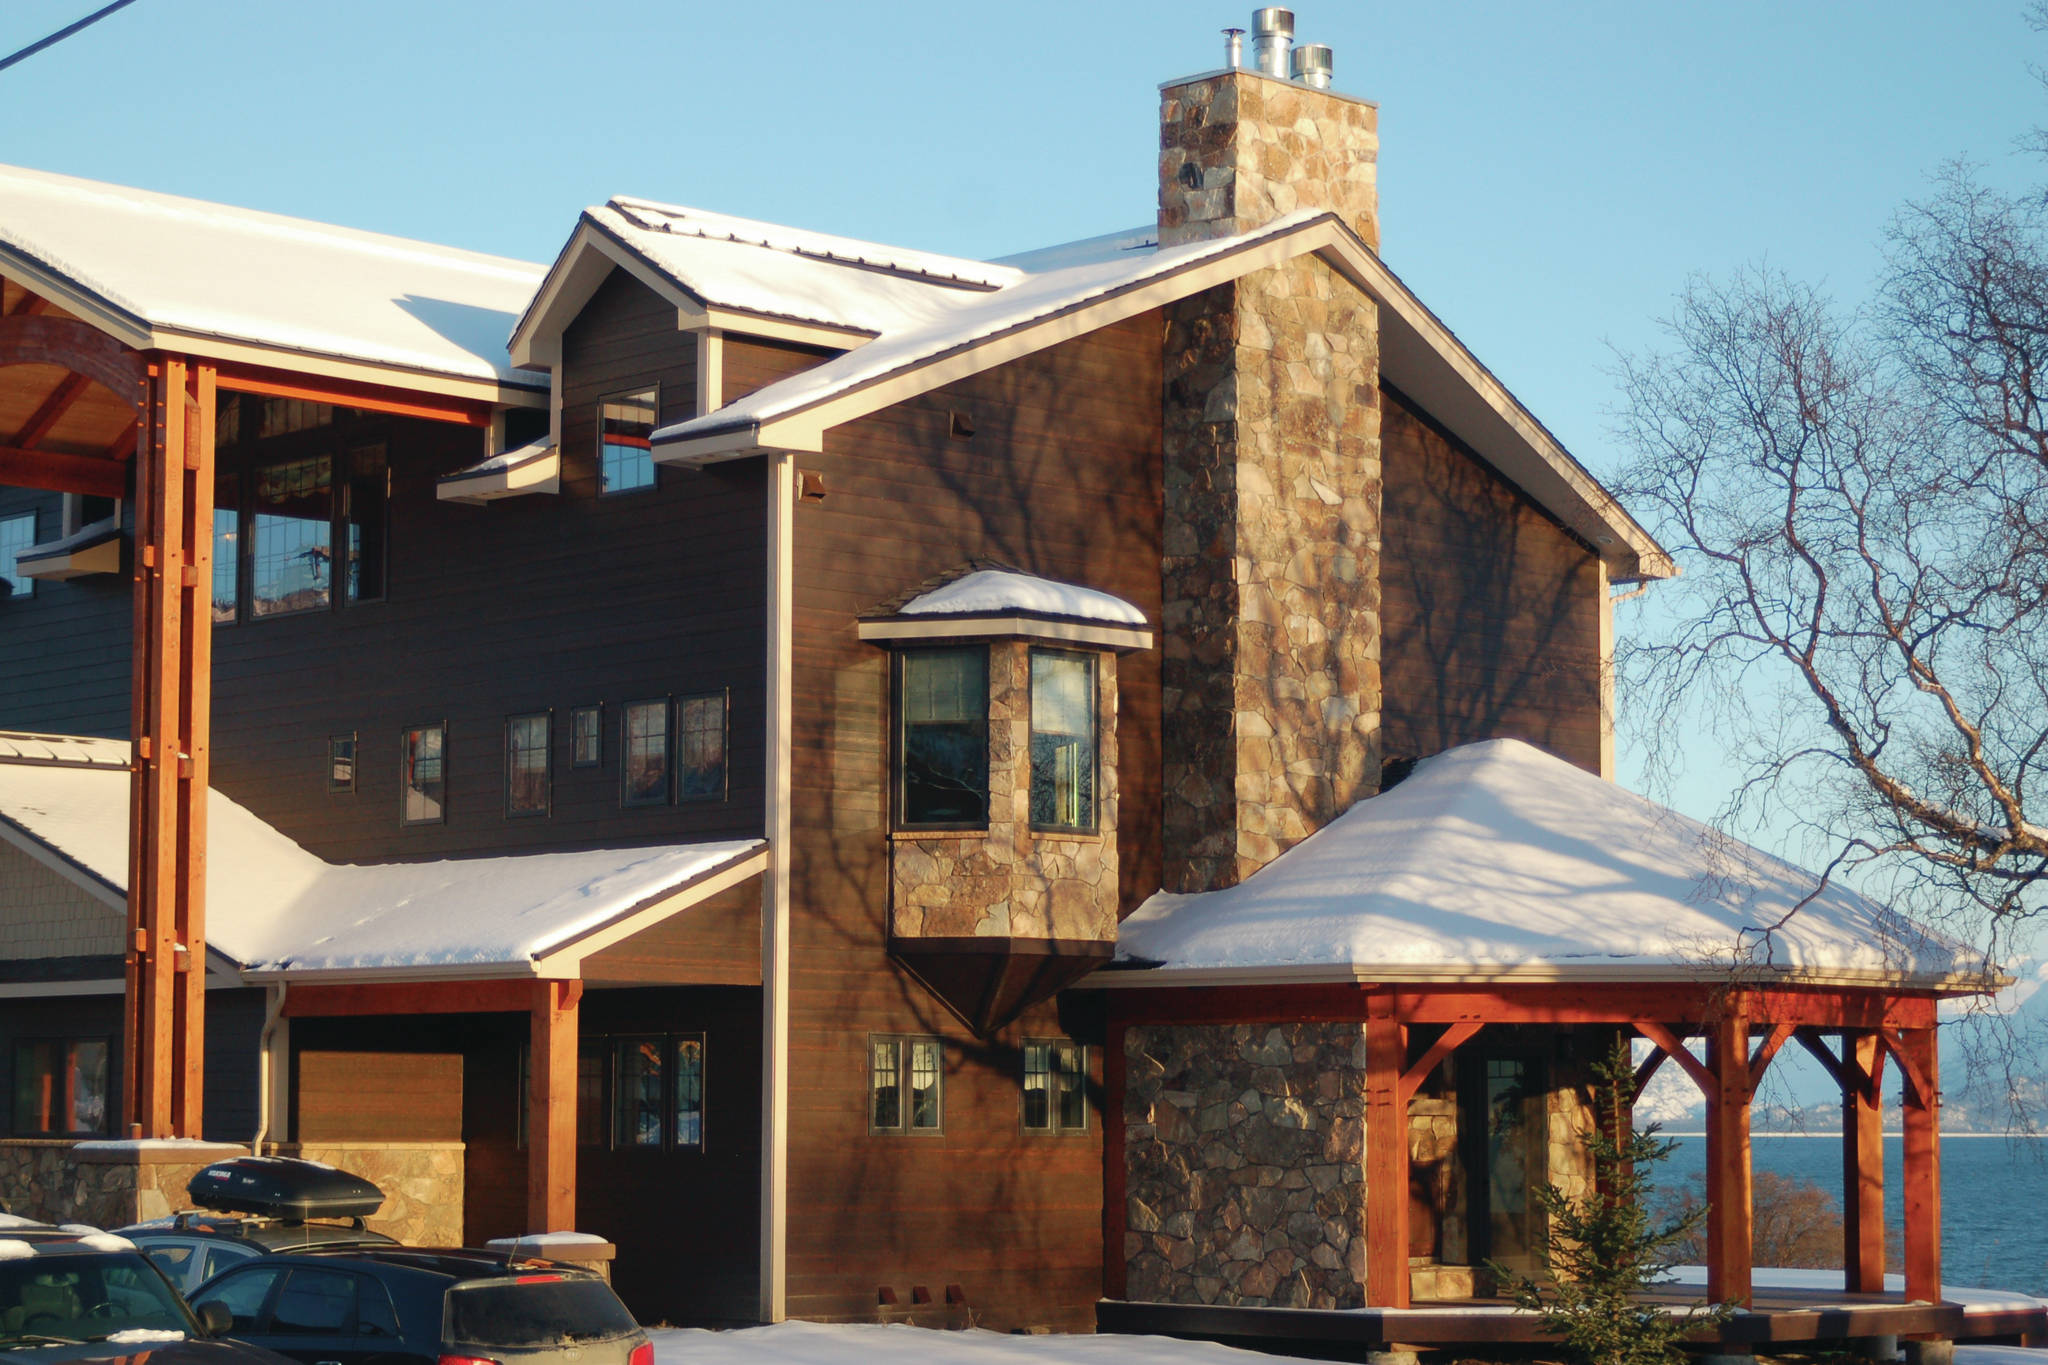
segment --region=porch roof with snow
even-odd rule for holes
[[[0,167],[0,267],[27,287],[128,345],[290,369],[340,365],[348,377],[441,389],[510,402],[547,388],[546,377],[513,369],[504,351],[504,338],[546,274],[542,265],[328,224],[15,167]]]
[[[1517,740],[1495,740],[1458,747],[1424,761],[1400,784],[1360,804],[1237,886],[1208,893],[1152,896],[1120,926],[1118,963],[1088,979],[1090,985],[1117,987],[1363,982],[1737,982],[1977,993],[1995,983],[1996,971],[1969,951],[1846,887],[1830,884],[1816,893],[1817,876]]]
[[[209,951],[232,964],[246,981],[343,982],[580,976],[583,959],[758,873],[765,864],[765,842],[753,839],[373,865],[336,865],[318,858],[216,790],[208,800],[209,852],[206,933]],[[124,910],[128,872],[129,747],[125,741],[0,733],[0,837],[70,877],[115,912]]]

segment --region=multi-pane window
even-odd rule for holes
[[[943,1130],[943,1050],[937,1038],[876,1036],[869,1039],[870,1093],[870,1131],[879,1134],[939,1133]]]
[[[898,823],[906,828],[981,828],[988,819],[988,651],[983,647],[907,651],[899,656]]]
[[[571,713],[572,725],[572,766],[577,768],[598,766],[602,755],[602,710],[599,705],[576,707]]]
[[[680,698],[678,705],[678,736],[680,751],[678,770],[678,800],[723,800],[726,791],[727,695],[723,692]]]
[[[621,712],[622,803],[627,806],[664,805],[669,799],[669,701],[663,700],[626,703]]]
[[[388,465],[385,447],[381,443],[356,447],[349,452],[347,477],[339,511],[345,539],[346,563],[345,591],[348,601],[380,600],[384,595],[386,522],[388,495]]]
[[[1037,829],[1091,830],[1095,823],[1096,742],[1094,660],[1084,655],[1034,649],[1030,653],[1030,823]]]
[[[698,1032],[583,1038],[578,1053],[577,1124],[579,1144],[636,1150],[701,1151],[705,1146],[705,1034]],[[524,1139],[525,1064],[522,1050],[522,1143]]]
[[[1028,1041],[1024,1047],[1022,1126],[1026,1132],[1043,1133],[1082,1132],[1087,1128],[1087,1065],[1085,1046],[1065,1041]]]
[[[548,712],[511,717],[506,724],[506,802],[508,815],[547,815],[550,803],[551,716]]]
[[[34,589],[34,580],[18,572],[17,557],[36,543],[37,518],[34,512],[0,518],[0,598],[28,596]]]
[[[358,736],[354,733],[339,735],[331,735],[328,744],[328,791],[338,793],[354,792],[355,788]]]
[[[603,1041],[585,1038],[579,1042],[577,1077],[577,1138],[579,1145],[606,1145],[609,1131],[605,1098],[606,1050]],[[523,1131],[526,1111],[525,1090],[527,1067],[522,1059],[521,1072],[522,1096],[520,1117]]]
[[[618,1038],[615,1053],[613,1142],[618,1147],[661,1147],[663,1140],[664,1099],[664,1057],[661,1037]]]
[[[89,1134],[109,1132],[109,1076],[110,1042],[106,1037],[18,1040],[14,1048],[12,1126],[13,1136]]]
[[[402,819],[404,824],[439,823],[445,819],[445,764],[446,728],[442,724],[403,731],[401,743],[401,773]]]
[[[674,1041],[674,1058],[671,1144],[678,1149],[702,1149],[704,1137],[704,1040],[701,1034],[676,1037]]]
[[[651,389],[608,397],[599,402],[600,493],[610,494],[654,487],[657,480],[651,454],[651,437],[657,422],[658,390]]]
[[[238,618],[241,600],[240,581],[240,530],[239,501],[234,480],[228,477],[217,484],[215,509],[213,515],[212,595],[212,620],[217,624],[231,624]]]
[[[332,456],[322,455],[259,466],[252,479],[249,558],[250,614],[257,618],[330,606],[332,565]]]

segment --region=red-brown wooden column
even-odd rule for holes
[[[1709,1033],[1707,1064],[1715,1084],[1709,1092],[1707,1118],[1708,1300],[1747,1305],[1751,1295],[1753,1200],[1750,1137],[1751,1086],[1748,1005],[1739,995],[1733,995]]]
[[[1881,1092],[1883,1054],[1877,1035],[1865,1030],[1845,1030],[1842,1037],[1840,1076],[1842,1097],[1845,1287],[1850,1293],[1884,1293],[1885,1260],[1884,1195],[1885,1182]]]
[[[131,732],[134,743],[131,795],[129,911],[124,1032],[124,1113],[131,1133],[145,1137],[202,1136],[205,978],[206,798],[209,776],[211,554],[214,476],[214,369],[160,356],[150,368],[135,470],[136,520]]]
[[[1365,1228],[1367,1272],[1365,1303],[1371,1307],[1409,1308],[1409,1140],[1406,1107],[1401,1101],[1401,1082],[1406,1063],[1406,1028],[1394,1015],[1394,1001],[1387,995],[1370,997],[1365,1024],[1366,1060],[1365,1152],[1366,1206]]]
[[[1938,1302],[1941,1297],[1941,1223],[1938,1062],[1934,1027],[1901,1030],[1903,1085],[1903,1172],[1905,1290],[1907,1299]]]
[[[528,1232],[574,1231],[576,1212],[576,1114],[578,1027],[581,981],[537,981],[530,1016],[528,1144]]]

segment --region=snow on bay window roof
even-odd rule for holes
[[[1108,593],[1013,570],[979,569],[916,596],[899,608],[898,615],[986,615],[1018,612],[1141,627],[1147,623],[1143,611],[1132,604]]]
[[[1367,799],[1235,887],[1195,894],[1156,893],[1121,924],[1118,965],[1139,970],[1097,973],[1095,984],[1141,985],[1410,980],[1727,980],[1734,976],[1805,983],[1983,990],[1991,968],[1961,947],[1841,885],[1815,892],[1816,876],[1519,741],[1497,740],[1458,747],[1424,761],[1399,786]]]
[[[860,638],[877,643],[979,638],[1034,638],[1120,650],[1150,649],[1153,637],[1142,608],[1104,591],[1033,574],[989,561],[970,561],[913,588],[860,620]]]
[[[545,958],[559,966],[600,945],[651,907],[683,908],[690,892],[723,883],[758,864],[764,844],[757,839],[510,855],[382,865],[329,864],[217,791],[209,791],[208,813],[207,944],[255,978],[319,979],[534,975]],[[98,885],[109,902],[126,895],[130,774],[125,741],[0,734],[0,837],[36,845]]]

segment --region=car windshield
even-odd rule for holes
[[[620,1337],[637,1331],[639,1326],[609,1286],[595,1278],[549,1274],[514,1275],[501,1280],[475,1281],[455,1287],[446,1295],[446,1338],[451,1345],[499,1349],[539,1348]]]
[[[59,1341],[160,1341],[198,1335],[197,1327],[163,1276],[137,1252],[97,1252],[73,1254],[51,1251],[0,1257],[0,1350]]]

